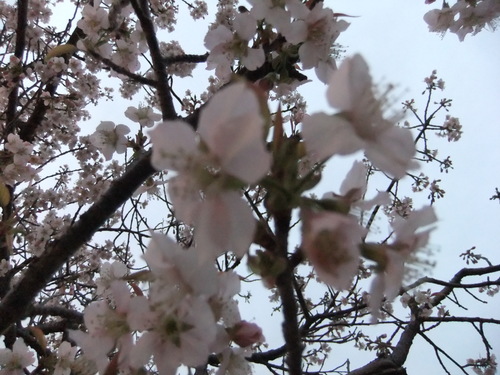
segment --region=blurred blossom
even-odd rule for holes
[[[346,290],[350,288],[353,277],[357,274],[360,263],[360,254],[359,245],[362,241],[362,237],[366,232],[364,228],[360,227],[355,218],[353,217],[331,212],[323,212],[317,213],[304,208],[302,211],[303,227],[303,241],[301,247],[307,258],[314,267],[320,280],[338,289]]]
[[[28,348],[24,342],[23,338],[18,338],[14,344],[12,349],[0,349],[0,367],[2,375],[24,375],[24,368],[34,363],[35,359],[33,354]]]
[[[195,228],[195,242],[204,246],[205,252],[203,257],[215,257],[230,249],[240,257],[245,254],[253,238],[255,223],[251,209],[241,198],[240,188],[246,184],[251,185],[257,183],[269,170],[271,163],[271,157],[264,145],[264,123],[259,102],[255,92],[242,82],[229,86],[215,94],[200,114],[198,132],[194,131],[190,125],[180,120],[164,122],[158,125],[149,133],[153,143],[152,165],[159,170],[168,169],[176,171],[177,175],[169,180],[168,191],[174,206],[176,217]]]
[[[344,60],[340,68],[331,75],[327,94],[327,98],[331,106],[340,110],[339,114],[332,116],[322,113],[317,113],[304,118],[303,135],[307,151],[313,159],[322,162],[334,155],[348,155],[360,150],[364,150],[367,157],[378,168],[394,177],[399,178],[403,177],[407,170],[416,168],[416,164],[412,159],[415,153],[415,147],[412,134],[408,129],[403,129],[394,125],[394,120],[384,118],[382,105],[384,101],[375,98],[372,88],[372,82],[366,62],[360,55],[356,55],[351,58]]]

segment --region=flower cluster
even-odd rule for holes
[[[216,75],[225,82],[229,77],[234,60],[239,60],[240,64],[249,70],[253,71],[263,66],[266,61],[271,61],[274,66],[283,65],[277,75],[272,78],[268,77],[278,83],[290,83],[291,77],[287,69],[293,68],[284,61],[300,60],[303,69],[315,68],[318,78],[325,82],[329,74],[335,67],[335,62],[333,58],[335,39],[350,25],[345,21],[339,20],[330,8],[323,8],[323,3],[319,2],[311,9],[305,4],[298,0],[274,1],[266,1],[249,1],[252,6],[250,11],[232,15],[230,23],[222,23],[208,32],[205,38],[205,45],[209,50],[208,69],[216,69]],[[262,42],[256,35],[258,24],[260,29],[266,28],[268,32],[265,38],[277,39],[284,37],[290,45],[278,54],[267,55],[262,46]],[[249,46],[251,40],[255,41],[253,46]],[[272,43],[272,39],[267,42]]]
[[[33,353],[29,351],[23,339],[18,338],[14,344],[12,349],[0,349],[0,367],[3,373],[11,375],[20,375],[24,374],[24,368],[34,363],[35,359]]]
[[[441,136],[447,138],[449,142],[455,142],[460,139],[463,132],[462,127],[458,118],[447,115],[444,124],[442,125],[442,129],[439,134]]]
[[[200,262],[198,248],[183,249],[172,240],[160,234],[154,234],[144,257],[150,269],[147,296],[134,282],[133,289],[136,295],[131,295],[123,276],[112,279],[104,285],[109,285],[105,292],[109,299],[94,302],[85,309],[85,322],[88,332],[72,331],[71,336],[82,348],[87,359],[93,362],[102,374],[110,365],[107,353],[117,349],[118,367],[123,370],[141,368],[153,357],[159,371],[163,374],[175,374],[178,367],[184,365],[195,367],[204,364],[210,353],[220,353],[224,357],[223,351],[231,341],[244,348],[263,342],[264,338],[259,327],[254,324],[241,320],[237,304],[233,297],[240,289],[238,276],[231,272],[219,273],[211,263]],[[140,337],[136,341],[133,337],[135,332],[141,332]],[[244,361],[244,357],[240,357],[239,361]],[[123,272],[118,271],[117,277]]]
[[[462,42],[467,34],[475,35],[479,32],[487,25],[494,28],[500,15],[500,5],[498,1],[494,0],[484,0],[476,1],[459,0],[451,7],[444,1],[442,9],[434,9],[428,12],[424,15],[424,19],[429,26],[429,31],[436,32],[443,34],[448,31],[456,34]]]

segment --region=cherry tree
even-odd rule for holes
[[[433,71],[424,81],[423,99],[404,101],[402,109],[391,105],[390,90],[374,86],[367,60],[342,48],[342,34],[355,19],[316,0],[249,0],[245,4],[224,0],[209,5],[203,1],[96,0],[59,2],[22,0],[0,3],[2,141],[0,187],[0,327],[3,343],[0,353],[0,374],[252,374],[406,374],[405,364],[416,337],[422,338],[433,348],[442,373],[493,374],[498,367],[487,329],[500,321],[487,316],[475,317],[462,314],[461,292],[485,302],[499,292],[499,266],[472,248],[460,254],[467,264],[449,281],[425,276],[434,259],[426,253],[432,232],[440,230],[433,206],[444,194],[439,178],[430,177],[434,168],[445,175],[453,163],[432,147],[439,137],[455,143],[462,137],[462,123],[450,113],[451,100],[440,97],[446,85]],[[499,19],[500,3],[496,0],[460,1],[425,14],[430,31],[456,33],[461,40]],[[458,358],[428,335],[451,323],[472,326],[483,344],[480,357]],[[316,189],[332,156],[362,155],[341,180],[337,192]],[[204,51],[191,51],[188,40],[169,41],[179,21],[205,24]],[[323,81],[329,109],[310,113],[299,89],[315,80]],[[248,321],[246,303],[254,309],[269,308],[281,316],[282,325],[264,334],[260,322]],[[373,361],[357,368],[334,352],[340,344],[373,353]],[[206,82],[181,93],[178,83],[207,70],[212,74]],[[96,115],[94,105],[111,102],[114,112]],[[426,196],[427,206],[415,208],[414,197]],[[279,337],[279,345],[271,345],[263,334]],[[68,20],[62,27],[55,26],[55,20]],[[375,230],[381,221],[389,231]]]

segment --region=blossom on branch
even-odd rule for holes
[[[102,374],[109,364],[108,355],[115,348],[119,349],[119,366],[126,368],[128,361],[128,357],[133,346],[132,329],[129,323],[129,313],[134,310],[136,305],[144,304],[143,297],[132,297],[125,282],[116,280],[111,283],[110,292],[113,302],[112,306],[105,300],[97,301],[92,303],[85,308],[84,317],[85,325],[88,330],[88,334],[77,330],[70,332],[71,338],[76,341],[83,350],[85,357],[94,363]]]
[[[265,339],[262,333],[262,330],[257,324],[248,322],[244,320],[242,320],[229,330],[230,338],[237,344],[242,347],[247,347],[257,343],[261,343],[265,341]]]
[[[154,125],[154,123],[161,120],[161,114],[155,113],[151,107],[141,106],[138,108],[131,106],[129,106],[125,112],[125,116],[134,122],[138,122],[141,126],[146,127],[150,127]]]
[[[236,14],[233,23],[234,30],[231,30],[224,25],[220,25],[216,28],[208,32],[205,38],[205,46],[210,52],[207,61],[207,70],[215,69],[217,77],[223,80],[228,79],[231,73],[231,67],[235,59],[240,60],[242,64],[249,70],[254,70],[260,67],[265,61],[265,55],[262,47],[256,48],[250,48],[248,44],[255,34],[257,26],[256,20],[247,12],[242,14]]]
[[[396,178],[402,178],[408,169],[413,169],[417,164],[411,160],[416,152],[411,132],[407,129],[403,129],[394,125],[393,120],[386,119],[383,115],[382,101],[376,99],[372,87],[372,82],[366,62],[360,55],[356,55],[351,58],[345,60],[337,71],[331,75],[327,92],[327,98],[331,106],[340,110],[339,114],[332,116],[322,113],[317,113],[304,118],[302,132],[307,151],[315,161],[322,162],[334,155],[347,155],[363,149],[367,157],[378,168]]]
[[[27,346],[22,338],[18,338],[14,344],[12,350],[5,348],[0,350],[0,365],[1,373],[5,375],[24,375],[24,368],[34,363],[34,357],[33,353],[29,351]]]
[[[90,138],[92,144],[101,151],[107,160],[110,160],[115,152],[120,154],[126,152],[128,140],[125,136],[130,130],[127,126],[120,124],[115,126],[114,122],[108,121],[102,121]]]
[[[323,8],[323,2],[318,2],[311,11],[304,3],[294,7],[292,14],[296,19],[281,31],[289,43],[300,45],[298,52],[300,60],[304,69],[316,68],[317,77],[324,81],[329,72],[332,71],[335,66],[331,56],[334,43],[340,34],[347,29],[349,23],[343,20],[337,20],[332,10],[328,8]]]
[[[255,184],[268,172],[271,162],[270,153],[265,149],[264,136],[264,120],[261,114],[261,108],[255,92],[243,83],[236,83],[218,92],[201,112],[197,133],[192,129],[190,125],[180,120],[162,122],[149,133],[153,144],[152,165],[158,170],[169,169],[177,171],[177,175],[169,180],[168,191],[173,203],[176,217],[195,227],[195,239],[206,251],[210,257],[219,255],[225,251],[231,250],[239,256],[243,256],[251,243],[255,226],[255,220],[248,205],[242,201],[237,191],[245,185]]]
[[[372,247],[369,243],[364,249],[363,254],[377,262],[376,271],[376,276],[372,284],[369,304],[375,318],[378,316],[378,310],[385,295],[390,300],[396,297],[399,293],[405,274],[405,263],[412,260],[417,250],[426,246],[429,240],[430,232],[434,229],[428,227],[437,221],[437,218],[432,207],[429,206],[413,212],[407,218],[397,217],[391,226],[393,226],[395,239],[389,244],[375,245]]]
[[[301,247],[307,258],[314,267],[318,275],[319,279],[337,289],[345,290],[351,287],[352,280],[358,271],[360,263],[360,253],[359,246],[366,232],[364,228],[361,228],[354,217],[333,212],[323,212],[317,213],[303,208],[301,212],[303,221],[303,241]]]
[[[480,0],[476,1],[458,0],[451,8],[447,2],[443,2],[442,9],[435,9],[431,10],[424,15],[424,21],[428,24],[430,32],[437,32],[443,35],[447,30],[456,34],[461,42],[464,40],[466,35],[470,33],[474,35],[481,31],[487,25],[494,29],[500,17],[500,3],[496,0]]]
[[[368,201],[364,200],[367,189],[368,175],[368,167],[362,162],[356,160],[347,174],[340,187],[339,194],[331,193],[325,193],[321,199],[339,199],[349,206],[352,209],[368,210],[377,205],[384,205],[390,202],[389,196],[387,192],[378,192],[376,196]]]

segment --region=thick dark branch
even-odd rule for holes
[[[286,346],[285,345],[281,346],[281,347],[263,352],[257,353],[253,353],[249,359],[251,362],[260,363],[266,363],[268,362],[284,356],[286,354],[287,350]]]
[[[349,375],[381,375],[385,374],[390,375],[406,375],[406,371],[398,366],[394,364],[394,362],[388,359],[379,358],[356,370],[349,372]]]
[[[465,284],[459,283],[447,282],[437,279],[429,277],[422,277],[406,287],[402,288],[401,294],[417,287],[425,283],[430,283],[443,286],[450,288],[458,288],[462,289],[481,288],[496,285],[500,285],[500,278],[496,280],[492,281],[486,281],[477,283]],[[496,272],[495,270],[491,272]]]
[[[168,57],[164,57],[164,61],[166,65],[169,65],[179,63],[199,63],[206,62],[209,55],[209,53],[208,52],[203,55],[187,54],[172,56]]]
[[[35,305],[28,308],[27,312],[27,316],[41,315],[45,315],[56,316],[64,318],[69,319],[78,323],[83,323],[83,313],[60,306]]]
[[[479,323],[483,323],[496,324],[500,325],[500,320],[498,319],[491,318],[471,317],[453,317],[446,316],[448,317],[426,317],[425,319],[421,319],[426,322],[458,322]]]
[[[431,302],[432,306],[436,306],[448,296],[452,292],[455,287],[454,285],[460,285],[463,278],[469,276],[481,276],[489,274],[496,272],[500,272],[500,265],[496,265],[494,266],[485,267],[479,268],[464,268],[455,274],[453,278],[449,281],[449,285],[445,286],[441,291],[435,294],[435,296]]]
[[[415,337],[419,332],[419,327],[421,323],[421,318],[414,318],[405,328],[401,336],[390,357],[391,361],[398,366],[402,366],[406,360]]]
[[[286,342],[287,360],[290,375],[302,375],[301,362],[303,347],[297,320],[298,309],[296,304],[293,286],[294,274],[293,270],[288,261],[288,237],[291,217],[289,209],[284,210],[279,210],[275,215],[275,229],[278,255],[287,260],[287,267],[285,271],[277,277],[276,283],[282,302],[282,309],[284,318],[283,327],[283,334]]]
[[[18,0],[17,5],[17,18],[15,50],[14,53],[15,57],[22,63],[26,41],[27,18],[28,8],[28,0]],[[18,86],[20,78],[18,74],[13,83],[13,88],[9,95],[6,114],[6,127],[4,132],[4,136],[13,132],[17,115],[18,95]]]
[[[45,286],[55,272],[82,246],[91,239],[93,235],[126,200],[130,198],[136,189],[149,177],[155,172],[150,163],[150,153],[147,153],[134,163],[125,173],[113,183],[106,193],[84,213],[76,223],[71,227],[58,239],[50,243],[44,253],[30,264],[23,277],[6,296],[0,304],[0,332],[3,333],[8,327],[22,316],[26,316],[27,308],[36,296]]]
[[[141,25],[142,30],[145,34],[147,43],[149,48],[153,66],[156,75],[157,87],[157,94],[162,112],[163,120],[172,120],[177,118],[177,115],[174,106],[166,71],[166,65],[160,51],[160,49],[154,25],[149,14],[149,6],[147,1],[141,0],[132,0],[131,3]]]

